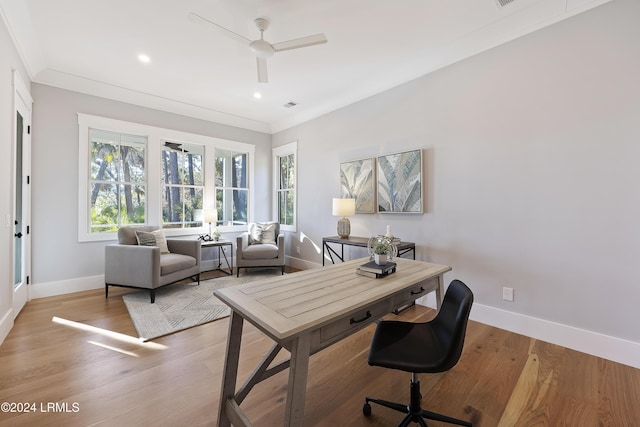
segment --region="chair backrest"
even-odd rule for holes
[[[446,352],[442,359],[443,361],[442,369],[447,370],[453,367],[458,361],[462,353],[468,320],[473,300],[473,293],[464,283],[458,280],[453,280],[447,290],[441,307],[436,317],[431,322],[439,340]]]
[[[149,232],[154,231],[159,229],[160,227],[156,226],[140,225],[133,225],[131,226],[123,226],[118,229],[118,240],[119,244],[132,245],[138,245],[135,231],[142,231]]]

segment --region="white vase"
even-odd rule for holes
[[[376,264],[379,265],[386,265],[387,263],[387,254],[374,254],[374,259]]]

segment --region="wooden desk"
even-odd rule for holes
[[[369,238],[350,236],[347,238],[342,238],[338,236],[333,236],[329,237],[324,237],[322,240],[323,252],[322,256],[323,266],[325,265],[325,249],[333,264],[335,264],[333,257],[334,254],[340,261],[344,261],[344,245],[367,248],[368,244]],[[415,243],[409,242],[401,242],[396,245],[398,252],[397,256],[400,257],[405,253],[412,252],[413,259],[415,260]],[[328,243],[339,244],[341,247],[341,252],[339,255]]]
[[[395,259],[398,265],[397,272],[378,280],[355,274],[356,267],[366,262],[368,257],[322,268],[308,270],[257,282],[216,290],[214,294],[231,307],[231,311],[218,419],[218,426],[250,426],[250,422],[239,406],[250,391],[256,384],[285,369],[290,367],[284,426],[301,426],[303,422],[308,368],[310,355],[352,334],[397,309],[432,291],[436,292],[437,307],[441,306],[443,295],[443,273],[450,271],[452,267],[399,258]],[[246,319],[276,342],[248,380],[236,392],[236,385],[243,324]],[[291,353],[291,358],[269,366],[283,347]]]

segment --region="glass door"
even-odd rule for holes
[[[23,83],[14,74],[15,98],[15,109],[16,113],[14,128],[15,132],[14,149],[13,199],[14,221],[13,267],[13,310],[15,318],[30,298],[29,291],[30,261],[30,152],[30,140],[31,98]]]

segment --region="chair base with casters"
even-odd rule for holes
[[[422,426],[427,426],[425,419],[429,419],[458,425],[471,427],[473,423],[426,410],[421,407],[420,383],[417,379],[417,373],[435,373],[444,372],[456,366],[462,352],[468,319],[473,301],[473,293],[463,282],[454,279],[448,288],[441,307],[435,318],[429,322],[417,323],[383,320],[378,323],[371,345],[368,361],[369,365],[404,371],[412,374],[410,385],[410,401],[408,405],[366,396],[362,412],[367,417],[371,415],[371,402],[406,414],[398,426],[403,427],[415,422]]]
[[[429,419],[463,426],[472,427],[472,423],[470,422],[454,418],[426,410],[421,408],[421,402],[420,383],[417,379],[415,374],[412,374],[412,378],[410,384],[410,404],[406,405],[370,397],[365,397],[365,403],[363,407],[363,414],[368,417],[371,416],[372,410],[370,403],[374,403],[394,410],[403,413],[407,414],[398,427],[403,427],[407,426],[412,422],[417,423],[424,427],[428,427],[424,419]]]

